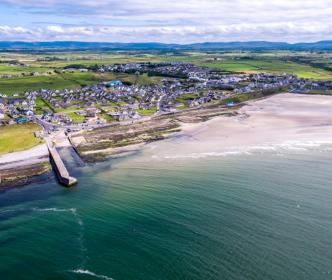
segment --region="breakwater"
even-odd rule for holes
[[[70,175],[60,156],[58,152],[51,142],[47,139],[47,144],[50,155],[51,162],[58,177],[59,182],[63,185],[69,187],[74,185],[77,183],[77,179],[71,176]]]

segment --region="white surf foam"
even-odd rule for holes
[[[78,274],[83,274],[92,276],[98,278],[108,280],[115,280],[112,278],[104,275],[100,275],[85,269],[77,269],[75,270],[70,270],[70,272]]]
[[[177,159],[182,158],[197,159],[209,157],[218,157],[234,155],[247,154],[249,154],[249,152],[239,151],[228,151],[224,152],[215,152],[197,153],[193,153],[185,155],[165,155],[164,158],[167,159]]]
[[[33,211],[44,212],[70,212],[74,214],[77,214],[77,209],[75,208],[62,209],[60,208],[32,208]]]
[[[203,152],[199,153],[179,154],[175,155],[167,154],[163,156],[154,155],[152,158],[157,159],[199,159],[209,157],[221,157],[241,155],[250,155],[260,153],[270,152],[275,153],[285,153],[295,151],[303,151],[316,150],[324,145],[330,147],[325,147],[323,151],[328,151],[332,150],[331,146],[332,142],[331,140],[317,140],[315,141],[311,140],[306,141],[289,141],[282,143],[270,143],[259,145],[250,146],[234,147],[234,149],[230,148],[229,150],[220,152]]]

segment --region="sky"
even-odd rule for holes
[[[62,41],[66,40],[77,41],[122,42],[147,42],[180,43],[244,41],[251,41],[308,42],[332,39],[332,0],[207,0],[78,0],[0,0],[0,41]]]

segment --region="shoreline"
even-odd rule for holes
[[[47,161],[46,158],[49,154],[46,144],[42,144],[34,147],[28,150],[10,153],[8,154],[0,155],[0,170],[8,168],[12,165],[16,167],[27,165],[32,162],[35,163],[39,163]]]
[[[266,99],[251,102],[239,109],[237,116],[225,117],[217,117],[203,123],[195,124],[183,124],[180,139],[176,139],[168,142],[159,147],[159,152],[153,156],[158,158],[169,159],[186,159],[199,158],[211,156],[222,156],[235,154],[248,153],[259,150],[274,151],[278,149],[287,150],[304,150],[308,148],[326,144],[332,144],[332,117],[331,113],[332,103],[332,98],[328,96],[319,96],[297,95],[286,93],[272,96]]]
[[[38,180],[38,176],[45,175],[51,172],[51,166],[47,160],[43,162],[27,165],[28,164],[22,165],[14,168],[0,169],[0,192],[1,192],[13,187],[23,186],[29,184],[35,180]]]
[[[158,116],[148,121],[113,127],[108,127],[86,132],[81,132],[70,135],[68,140],[62,133],[55,140],[59,146],[72,146],[80,157],[86,162],[96,162],[131,155],[141,151],[151,142],[159,141],[160,144],[155,156],[163,159],[198,158],[208,156],[228,155],[240,152],[249,152],[259,147],[269,151],[277,147],[293,147],[300,150],[302,145],[316,144],[313,142],[332,143],[332,117],[331,113],[332,103],[332,98],[328,96],[316,95],[301,95],[289,93],[283,93],[256,100],[251,100],[240,106],[230,109],[223,107],[201,108],[164,116]],[[50,168],[48,152],[46,145],[40,145],[27,151],[14,153],[0,156],[0,178],[6,172],[8,179],[16,173],[17,179],[28,178],[48,172]],[[159,140],[169,139],[169,141],[160,141]]]
[[[30,149],[25,151],[15,152],[7,154],[0,156],[0,191],[4,189],[14,186],[20,186],[25,185],[30,183],[33,178],[51,171],[51,166],[49,162],[49,154],[46,145],[42,144]]]
[[[330,96],[295,95],[290,93],[284,93],[248,102],[242,107],[231,113],[211,117],[204,121],[194,122],[182,116],[176,118],[179,124],[178,133],[164,134],[164,138],[170,140],[158,142],[158,148],[154,152],[153,157],[167,159],[189,159],[232,155],[239,154],[249,154],[256,151],[266,151],[285,150],[302,151],[308,148],[332,143],[332,117],[331,112],[332,100]],[[121,151],[125,157],[129,149],[135,152],[149,149],[149,142],[143,142],[140,146],[134,145],[129,146],[85,151],[87,159],[91,155],[100,155],[101,160],[121,156]],[[187,116],[196,120],[196,116]],[[91,162],[95,161],[92,156]]]

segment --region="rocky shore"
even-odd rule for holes
[[[48,162],[45,162],[41,163],[36,163],[36,164],[20,166],[14,169],[13,168],[0,170],[0,191],[2,191],[15,186],[22,186],[31,183],[35,177],[46,173],[51,171],[51,167],[49,163]]]
[[[176,132],[180,132],[182,128],[182,123],[197,123],[206,121],[214,117],[223,115],[230,116],[237,114],[234,110],[230,110],[224,107],[217,106],[217,107],[212,106],[207,108],[193,109],[154,117],[147,121],[141,122],[136,122],[131,124],[106,127],[98,129],[76,133],[70,136],[70,141],[73,146],[81,158],[88,162],[93,162],[103,160],[109,157],[114,157],[126,155],[138,151],[147,143],[167,138]]]
[[[49,156],[47,148],[45,145],[40,145],[26,151],[12,153],[0,156],[0,191],[8,188],[14,186],[19,186],[27,184],[31,182],[35,177],[51,171],[51,166],[49,162]]]

